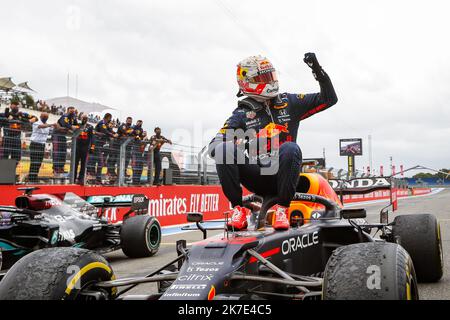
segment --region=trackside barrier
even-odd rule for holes
[[[16,184],[62,184],[78,183],[76,174],[76,157],[77,153],[86,155],[86,172],[84,176],[84,185],[108,185],[115,186],[152,185],[158,167],[154,160],[158,158],[162,160],[162,167],[160,172],[161,182],[166,178],[170,184],[189,184],[202,185],[219,184],[214,164],[206,155],[206,149],[174,143],[174,145],[164,144],[159,153],[160,157],[156,157],[156,152],[151,148],[149,139],[137,140],[133,138],[122,137],[116,138],[103,136],[97,132],[94,136],[94,146],[88,150],[77,150],[77,139],[80,135],[80,131],[63,134],[51,131],[42,149],[31,143],[32,124],[0,118],[0,159],[12,159],[17,160],[16,175]]]
[[[186,224],[186,212],[204,212],[204,220],[215,220],[224,218],[223,213],[230,209],[230,205],[220,186],[163,186],[155,188],[131,187],[91,186],[67,185],[43,185],[34,193],[62,194],[66,192],[72,192],[83,197],[102,196],[111,195],[113,196],[122,195],[145,194],[149,199],[149,214],[156,216],[159,220],[162,226],[168,226],[182,224]],[[8,185],[0,186],[0,192],[1,196],[0,205],[14,205],[15,199],[22,192],[17,190],[17,186]],[[389,192],[383,191],[377,191],[370,194],[362,195],[351,195],[344,203],[353,203],[384,199],[388,200],[390,196]],[[107,217],[113,222],[121,220],[123,215],[128,209],[111,208],[107,212]],[[397,195],[400,197],[405,197],[409,195],[407,190]],[[424,195],[426,191],[431,192],[431,189],[418,191]]]
[[[31,143],[31,132],[27,131],[10,129],[3,128],[3,133],[0,139],[0,159],[12,159],[17,160],[17,164],[15,172],[16,176],[16,183],[31,183],[54,184],[66,184],[70,182],[71,161],[73,153],[71,136],[55,133],[49,135],[45,143],[41,144]]]
[[[412,195],[422,195],[430,193],[433,190],[430,188],[415,188],[411,189],[412,191]]]

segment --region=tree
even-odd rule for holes
[[[35,106],[35,102],[33,97],[31,95],[27,94],[25,94],[25,98],[26,104],[28,107],[33,107]]]
[[[450,169],[448,169],[442,168],[444,169],[440,169],[441,172],[437,173],[428,173],[421,172],[413,176],[414,179],[417,179],[422,178],[420,179],[427,178],[442,178],[440,179],[450,178],[448,174],[450,174]]]
[[[11,98],[10,103],[20,104],[21,100],[19,96],[17,95],[19,94],[14,93]]]

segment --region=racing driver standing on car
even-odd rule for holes
[[[247,216],[251,214],[249,209],[242,207],[242,185],[250,191],[262,196],[276,196],[278,200],[273,222],[274,230],[287,230],[290,225],[286,215],[291,201],[295,193],[301,168],[302,154],[300,149],[296,142],[299,122],[336,104],[337,97],[330,78],[320,65],[314,53],[306,53],[303,60],[312,70],[315,79],[320,83],[320,93],[306,94],[279,93],[279,86],[275,68],[267,58],[260,56],[252,56],[241,61],[237,67],[237,80],[239,87],[238,97],[245,96],[242,100],[238,101],[238,105],[211,143],[209,148],[211,156],[215,159],[217,171],[223,190],[233,207],[232,216],[228,223],[228,229],[239,230],[247,229]],[[277,171],[270,174],[263,173],[263,169],[269,166],[274,159],[270,154],[277,148]],[[249,152],[248,147],[254,141],[261,145],[261,139],[266,139],[266,146],[262,151],[258,150],[256,154]],[[271,145],[267,138],[277,137],[279,146]],[[238,139],[236,134],[237,130],[242,130],[245,134],[246,139]],[[253,140],[250,136],[249,132],[255,132]],[[253,157],[257,161],[249,161]]]

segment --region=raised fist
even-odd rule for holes
[[[305,53],[303,61],[308,65],[311,69],[316,70],[321,67],[320,66],[319,63],[316,57],[315,53]]]

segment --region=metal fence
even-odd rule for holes
[[[13,123],[2,124],[0,135],[0,159],[9,159],[17,161],[15,183],[50,184],[73,184],[125,186],[163,184],[212,185],[219,184],[214,160],[207,155],[207,147],[202,148],[178,144],[164,144],[158,153],[150,147],[150,142],[146,140],[138,141],[132,138],[106,138],[96,135],[92,146],[81,143],[80,131],[67,135],[52,132],[44,144],[31,143],[31,124],[20,123],[20,129],[16,129]],[[342,169],[324,168],[316,163],[304,163],[302,172],[318,172],[328,179],[335,179],[348,180],[352,178],[372,177],[365,172],[356,170],[354,177]]]
[[[10,127],[3,127],[0,146],[0,159],[17,159],[16,176],[16,183],[53,184],[65,184],[74,183],[90,185],[102,185],[125,186],[163,184],[200,184],[204,185],[219,184],[214,161],[207,154],[207,147],[202,148],[177,144],[164,144],[159,152],[152,151],[149,141],[138,141],[131,138],[122,139],[118,138],[107,139],[96,136],[92,147],[78,143],[80,136],[80,131],[70,135],[51,133],[44,145],[38,146],[31,142],[31,128],[26,126],[16,132]],[[342,169],[324,168],[312,163],[303,166],[303,172],[318,172],[328,179],[350,179],[349,173]],[[355,178],[369,176],[361,171],[357,171]],[[80,176],[80,170],[86,174]],[[156,174],[160,177],[155,179]],[[82,168],[84,158],[84,169]]]
[[[176,144],[170,145],[165,143],[159,152],[152,149],[148,140],[138,141],[132,138],[120,139],[121,138],[105,139],[97,137],[91,147],[80,143],[80,131],[70,135],[51,133],[44,144],[32,143],[30,128],[15,131],[10,126],[2,128],[0,146],[0,159],[8,159],[17,160],[16,173],[16,183],[50,184],[63,184],[76,183],[90,185],[107,185],[124,186],[162,184],[217,184],[218,180],[213,161],[207,157],[204,148]],[[80,170],[83,164],[85,174],[80,176]],[[155,177],[158,172],[159,179]]]
[[[78,143],[80,132],[69,135],[51,133],[44,144],[39,145],[31,142],[31,127],[26,125],[19,130],[10,125],[7,127],[3,126],[0,135],[0,159],[17,160],[15,184],[74,184],[124,186],[134,186],[141,185],[148,186],[159,183],[167,185],[215,185],[219,184],[214,160],[207,155],[207,147],[202,148],[177,144],[164,144],[159,152],[152,151],[149,141],[137,141],[132,138],[122,139],[96,139],[92,148]],[[313,163],[304,163],[302,171],[319,173],[328,179],[349,180],[353,178],[368,178],[373,177],[362,171],[357,171],[353,177],[345,169],[325,168]],[[413,184],[410,179],[396,179],[407,184]],[[84,158],[84,176],[79,174]],[[414,184],[420,185],[420,181],[415,181]],[[155,179],[157,172],[159,177]]]

